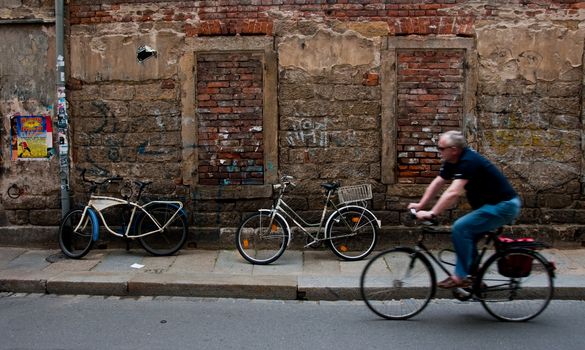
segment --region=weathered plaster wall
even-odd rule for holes
[[[364,36],[356,32],[346,30],[338,32],[324,26],[309,28],[299,25],[298,30],[279,33],[277,48],[279,59],[279,153],[280,170],[284,173],[293,175],[299,179],[297,203],[304,209],[318,211],[320,203],[318,199],[321,194],[319,184],[326,181],[340,180],[347,184],[366,182],[377,183],[380,179],[380,93],[379,76],[381,39]]]
[[[21,23],[23,24],[0,24],[0,50],[3,54],[0,64],[0,121],[1,125],[0,144],[2,148],[0,154],[0,223],[20,225],[57,225],[59,218],[60,209],[59,195],[58,164],[56,159],[44,160],[10,161],[10,118],[19,115],[44,115],[53,116],[54,91],[54,73],[51,67],[55,67],[54,28],[50,25]],[[7,194],[7,189],[14,186],[23,193],[17,198],[10,198]]]
[[[185,193],[174,184],[181,183],[181,118],[180,83],[177,78],[179,60],[185,37],[178,32],[179,26],[158,26],[150,24],[118,23],[101,27],[91,26],[72,27],[70,35],[70,77],[69,82],[71,106],[73,138],[72,158],[76,168],[87,168],[92,175],[105,176],[114,174],[128,178],[142,178],[147,174],[155,174],[156,181],[150,190],[155,194],[167,197],[178,196],[185,200]],[[157,48],[158,58],[139,63],[136,58],[136,51],[141,42]],[[81,188],[75,175],[72,180],[76,189]],[[84,196],[79,196],[76,201],[83,200]]]
[[[528,22],[504,24],[487,23],[477,28],[479,61],[478,118],[477,131],[481,149],[500,164],[514,181],[517,188],[524,193],[526,208],[524,216],[536,221],[572,222],[579,221],[580,213],[567,209],[574,206],[580,200],[583,156],[581,149],[582,135],[582,113],[581,102],[583,67],[582,63],[584,34],[583,29],[572,22]]]
[[[280,107],[281,113],[281,145],[283,149],[298,149],[339,147],[345,148],[352,144],[356,147],[359,142],[359,123],[366,129],[378,129],[379,101],[380,97],[377,76],[380,64],[380,40],[373,40],[351,33],[340,34],[326,29],[319,29],[315,34],[283,36],[278,42],[279,64],[281,99]],[[330,162],[351,163],[355,159],[340,157],[326,157]],[[352,117],[365,117],[371,117],[352,122]],[[367,81],[368,74],[372,74],[375,80]]]
[[[21,21],[30,22],[30,21],[37,22],[45,22],[49,23],[54,22],[54,0],[0,0],[0,21],[13,22],[23,22]]]
[[[278,45],[278,50],[280,58],[279,63],[283,68],[294,67],[304,70],[313,75],[317,75],[324,71],[326,72],[339,65],[349,65],[353,67],[362,65],[375,67],[380,65],[379,48],[380,38],[370,39],[357,34],[357,32],[353,32],[337,33],[327,28],[324,28],[311,35],[288,35],[285,32]]]
[[[164,26],[140,23],[117,23],[104,26],[72,26],[70,43],[71,59],[70,64],[71,78],[88,83],[98,83],[104,81],[118,80],[123,81],[141,81],[170,78],[177,73],[177,66],[178,60],[184,49],[184,35],[181,31],[181,25]],[[147,43],[157,49],[159,59],[147,61],[143,64],[138,64],[136,57],[137,43]]]

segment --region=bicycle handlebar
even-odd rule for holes
[[[297,185],[293,182],[295,177],[287,175],[283,175],[280,180],[280,183],[278,184],[273,185],[274,190],[275,189],[278,189],[284,186],[285,187],[290,185],[291,186],[294,188]]]
[[[294,187],[296,187],[296,184],[292,181],[294,181],[294,177],[293,176],[285,175],[281,178],[281,183],[288,185],[290,185]]]
[[[424,220],[420,221],[422,225],[427,226],[436,226],[438,225],[438,221],[436,217],[431,218],[433,219],[428,220]],[[413,219],[417,219],[416,213],[417,213],[416,209],[412,208],[410,210],[410,214]]]

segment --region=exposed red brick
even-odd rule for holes
[[[463,86],[463,66],[464,55],[462,50],[400,50],[397,55],[398,73],[398,134],[397,143],[398,163],[404,166],[398,173],[400,183],[428,183],[428,179],[436,176],[440,163],[439,155],[433,151],[438,134],[449,129],[459,129],[463,111],[461,106]]]
[[[206,150],[199,153],[199,166],[198,171],[200,184],[230,185],[253,184],[262,184],[264,168],[263,163],[264,156],[262,131],[263,113],[262,71],[263,67],[260,56],[242,53],[231,53],[197,55],[197,74],[198,78],[197,91],[197,108],[199,128],[198,140],[199,148]],[[244,85],[241,79],[247,79]]]
[[[365,74],[364,79],[362,83],[365,86],[375,86],[379,85],[379,75],[378,73],[370,72]]]

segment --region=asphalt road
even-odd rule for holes
[[[501,349],[585,349],[585,301],[553,301],[548,309],[537,318],[527,323],[512,324],[495,321],[478,303],[461,303],[449,300],[435,300],[423,313],[408,321],[390,321],[379,319],[361,302],[315,302],[227,299],[171,298],[132,298],[76,296],[57,296],[36,294],[22,295],[0,294],[0,349],[278,349]]]

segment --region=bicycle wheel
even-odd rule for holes
[[[383,318],[395,320],[407,319],[421,312],[435,295],[436,287],[436,278],[435,273],[428,259],[411,248],[402,247],[385,251],[372,258],[365,267],[360,278],[360,289],[362,297],[369,309]]]
[[[184,215],[181,211],[175,215],[178,208],[176,205],[163,203],[156,203],[145,208],[148,212],[157,222],[161,226],[166,225],[163,231],[154,233],[138,238],[139,242],[146,251],[155,256],[163,256],[172,255],[182,248],[187,239],[187,223]],[[155,222],[147,215],[144,212],[138,220],[137,231],[138,235],[148,232],[157,230],[158,228]]]
[[[523,249],[514,249],[495,254],[488,259],[479,272],[475,288],[483,306],[491,315],[500,320],[507,321],[527,321],[539,315],[548,305],[553,295],[553,269],[549,262],[541,255],[531,250]],[[520,261],[528,262],[528,267],[514,267],[510,270],[510,262],[516,264]]]
[[[362,259],[371,253],[374,248],[377,241],[377,222],[375,217],[364,208],[357,206],[349,206],[341,208],[332,214],[331,218],[328,221],[329,225],[326,228],[326,235],[330,249],[339,257],[346,260],[353,261]]]
[[[251,263],[265,265],[277,260],[284,252],[288,243],[288,236],[287,227],[284,221],[279,216],[272,217],[269,212],[258,212],[253,214],[243,221],[236,234],[236,246],[242,257]]]
[[[82,218],[83,214],[83,209],[75,209],[68,212],[62,220],[59,229],[59,244],[60,248],[65,255],[71,258],[79,259],[86,255],[91,249],[93,242],[94,217],[88,213],[85,217],[83,222],[80,226],[78,230],[75,230]]]

